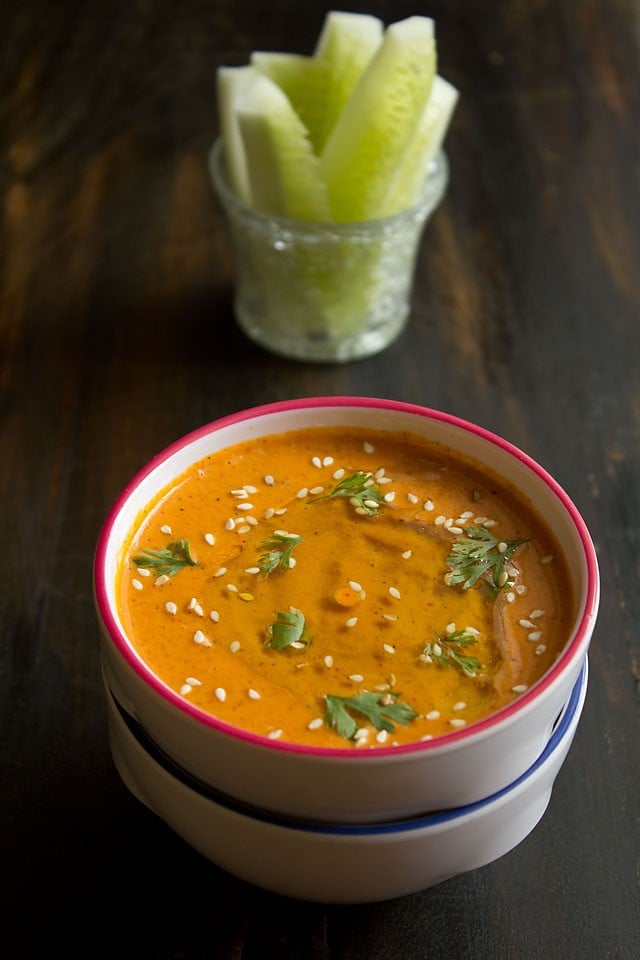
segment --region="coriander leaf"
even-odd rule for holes
[[[179,540],[170,543],[167,548],[159,551],[148,549],[144,549],[142,553],[131,558],[138,567],[150,569],[155,578],[162,575],[170,577],[185,566],[197,566],[198,564],[191,555],[189,540]]]
[[[398,701],[398,694],[365,692],[353,697],[343,697],[327,694],[325,698],[327,707],[325,719],[326,724],[344,738],[353,739],[359,725],[349,711],[362,715],[378,730],[383,730],[392,733],[394,729],[393,722],[406,725],[418,715],[409,704]]]
[[[375,515],[384,501],[381,491],[375,485],[372,473],[359,470],[339,481],[333,489],[326,493],[312,498],[311,502],[331,498],[348,498],[359,514]]]
[[[436,663],[441,666],[455,665],[461,668],[468,677],[475,677],[482,669],[482,664],[478,659],[461,651],[477,642],[476,636],[463,630],[458,630],[448,634],[435,634],[436,638],[434,642],[426,644],[419,659],[426,663]]]
[[[496,538],[487,528],[479,526],[470,526],[463,535],[457,537],[445,562],[451,570],[447,575],[447,583],[453,585],[461,583],[464,590],[473,586],[480,580],[487,582],[492,590],[497,592],[504,587],[508,579],[504,569],[506,563],[510,561],[518,547],[529,541],[530,538],[503,540]]]
[[[267,646],[277,650],[282,650],[289,646],[293,646],[298,649],[306,648],[312,641],[302,612],[291,606],[288,611],[276,612],[276,621],[267,628]]]
[[[260,544],[260,548],[264,551],[259,558],[258,565],[261,572],[267,575],[275,571],[284,571],[289,569],[292,550],[301,543],[303,538],[298,535],[279,531],[272,534]]]

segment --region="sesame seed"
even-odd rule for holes
[[[225,530],[230,531],[234,530],[235,526],[235,520],[232,518],[228,518],[225,524]]]
[[[252,575],[260,573],[260,568],[256,566],[252,567],[245,568],[245,572]]]
[[[366,453],[373,453],[374,449],[373,445],[369,442],[364,441],[366,442],[363,443],[363,448]]]
[[[172,529],[170,525],[166,524],[161,526],[161,532],[170,535],[172,534]]]
[[[406,497],[409,502],[415,505],[418,501],[418,497],[412,493],[407,493]]]
[[[380,467],[379,469],[375,471],[374,475],[376,479],[380,479],[384,476],[385,472],[385,468],[384,467]]]
[[[540,639],[542,635],[541,631],[534,631],[530,633],[529,633],[527,637],[528,641],[536,642]]]
[[[193,636],[193,639],[196,644],[205,646],[210,647],[212,644],[201,630],[196,630]]]
[[[316,486],[312,488],[311,487],[310,493],[315,496],[320,494],[323,492],[324,488],[323,486]]]
[[[506,594],[506,598],[507,602],[512,603],[515,601],[516,595],[511,591]]]
[[[193,607],[193,612],[198,616],[203,616],[203,610],[202,606],[198,603]]]
[[[433,736],[430,734],[428,734],[423,736],[419,739],[422,741],[428,741],[433,739]]]
[[[165,604],[165,609],[169,614],[174,615],[177,613],[177,605],[172,601],[167,601]]]
[[[182,695],[186,695],[191,692],[193,688],[192,687],[189,683],[186,683],[181,686],[180,690],[180,694]]]
[[[249,532],[250,528],[248,525],[243,525],[236,529],[238,529],[238,533],[243,534],[245,534]]]
[[[546,651],[546,645],[544,644],[540,644],[536,647],[535,651],[535,655],[539,656]]]
[[[289,557],[288,562],[288,567],[291,568],[295,567],[297,563],[297,560],[293,557]]]
[[[465,725],[466,725],[466,721],[464,719],[460,718],[454,718],[449,721],[449,724],[453,727],[461,727]]]
[[[442,652],[442,648],[441,647],[438,643],[434,643],[432,647],[433,654],[437,657],[441,656]]]
[[[226,691],[223,687],[219,687],[215,689],[215,696],[220,702],[224,702],[226,699]]]
[[[382,684],[377,684],[374,686],[374,690],[378,692],[385,692],[389,690],[391,686],[387,683],[380,683]]]
[[[392,644],[385,643],[383,646],[384,651],[389,654],[395,654],[395,648]]]
[[[466,519],[471,519],[473,516],[473,511],[468,510],[460,514],[461,518],[461,519],[468,520]]]
[[[393,491],[389,491],[391,492],[386,493],[383,498],[385,502],[390,503],[394,501],[395,499],[395,492]]]
[[[219,622],[219,612],[216,610],[212,610],[209,615],[210,619],[214,622]]]
[[[484,516],[476,515],[478,516],[475,516],[474,520],[477,525],[484,525],[487,521],[488,518]]]
[[[526,628],[531,629],[533,628],[533,624],[527,619],[520,619],[518,622],[520,626]]]
[[[249,688],[247,692],[248,693],[248,697],[253,700],[259,700],[261,697],[260,693],[254,689],[253,688]]]
[[[488,519],[484,521],[483,526],[487,527],[488,528],[495,526],[497,521],[492,519]]]
[[[519,595],[523,595],[525,594],[527,589],[525,585],[521,584],[515,587],[515,589],[517,594]]]
[[[379,730],[376,735],[376,741],[379,743],[385,743],[388,738],[388,732],[385,730]]]
[[[452,524],[452,525],[448,527],[449,532],[455,535],[463,533],[463,528]]]
[[[237,653],[240,649],[241,645],[239,641],[238,640],[234,640],[230,645],[229,649],[232,654],[233,654]]]
[[[359,742],[363,742],[367,740],[369,736],[369,730],[363,727],[357,729],[354,735],[354,739]]]
[[[505,553],[508,548],[508,544],[504,541],[500,541],[497,545],[497,550],[501,553]]]
[[[373,500],[367,499],[363,501],[364,506],[365,506],[371,509],[377,509],[379,506],[378,502]]]
[[[444,522],[445,529],[446,528],[448,528],[452,526],[453,522],[453,518],[446,518]]]
[[[440,718],[440,712],[437,710],[431,710],[425,715],[425,719],[430,720],[435,720]]]
[[[325,456],[324,456],[322,461],[322,465],[326,467],[332,465],[334,461],[333,457],[329,455]]]
[[[237,509],[243,511],[248,511],[254,509],[254,505],[249,502],[246,502],[238,504]]]
[[[512,687],[512,692],[517,693],[521,693],[525,692],[528,688],[527,685],[523,684],[519,684]]]
[[[151,571],[149,569],[143,568],[137,568],[137,572],[139,576],[144,577],[142,578],[148,577],[151,575]]]
[[[333,472],[333,479],[339,480],[340,479],[344,476],[345,472],[344,468],[340,468]]]
[[[275,512],[274,508],[270,507],[265,511],[264,516],[267,520],[272,518]]]
[[[454,633],[456,630],[456,626],[455,622],[451,622],[446,625],[445,632],[450,635]]]
[[[412,554],[412,550],[409,549],[404,551],[401,555],[403,559],[407,559],[411,558]]]
[[[389,587],[388,591],[390,595],[394,598],[399,600],[401,595],[400,596],[400,591],[395,587]]]
[[[201,686],[202,682],[198,679],[194,677],[187,677],[185,682],[191,685],[192,686]]]
[[[257,492],[257,488],[253,485],[245,484],[244,486],[244,490],[249,494],[254,494]]]
[[[541,609],[534,609],[534,610],[530,612],[529,617],[532,620],[537,619],[543,616],[544,616],[545,611]]]
[[[308,494],[308,490],[305,486],[297,492],[296,496],[298,499],[302,499],[306,497]]]
[[[227,590],[231,592],[237,593],[238,591],[238,587],[234,584],[231,583],[226,585]]]
[[[204,534],[204,537],[205,541],[210,545],[214,545],[216,541],[215,542],[215,537],[212,533],[208,532]]]
[[[324,661],[325,667],[330,668],[333,666],[333,658],[331,655],[327,655],[324,657]]]
[[[457,701],[453,706],[453,710],[457,712],[465,709],[467,705],[466,702],[462,701]]]
[[[435,518],[434,523],[436,526],[440,526],[446,523],[446,519],[447,518],[442,515],[440,515]]]
[[[282,730],[280,729],[274,729],[276,730],[271,730],[267,735],[269,739],[276,739],[280,738],[282,734]]]
[[[543,564],[547,564],[552,562],[553,560],[553,556],[549,555],[542,557],[541,559],[541,563]]]
[[[322,468],[322,462],[319,456],[313,456],[311,461],[314,466],[318,468]]]
[[[398,619],[396,615],[387,614],[383,614],[383,618],[389,621],[395,622]]]
[[[476,628],[471,626],[467,626],[464,628],[464,632],[469,634],[473,636],[478,636],[480,635],[480,631]]]
[[[363,507],[357,506],[359,507],[356,507],[354,512],[360,515],[368,515],[368,511]]]
[[[273,476],[268,474],[269,475],[265,475],[263,479],[265,484],[269,485],[270,486],[274,485],[274,478]]]
[[[349,587],[353,590],[357,592],[359,592],[363,589],[360,583],[356,581],[352,580],[351,579],[348,583]]]
[[[218,569],[213,575],[216,578],[220,577],[226,574],[227,570],[227,568],[223,566]]]
[[[355,617],[351,617],[345,621],[345,626],[349,628],[350,628],[354,627],[357,623],[359,618]]]
[[[423,507],[425,511],[430,512],[434,510],[434,504],[432,500],[428,499],[424,503]]]
[[[132,580],[132,585],[135,589],[139,591],[143,590],[143,585],[141,581],[135,578],[133,579]]]
[[[349,676],[349,679],[354,682],[362,682],[364,679],[363,675],[359,674],[353,674]]]
[[[323,726],[325,720],[321,717],[317,717],[310,721],[307,726],[309,730],[313,730],[318,729]]]
[[[248,499],[248,492],[243,488],[238,489],[232,489],[231,494],[235,497],[241,499]]]

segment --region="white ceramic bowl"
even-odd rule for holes
[[[393,820],[475,802],[507,786],[529,768],[545,747],[555,720],[571,692],[586,657],[599,605],[599,575],[595,552],[589,533],[574,504],[553,478],[521,450],[480,427],[438,411],[380,398],[322,397],[288,401],[248,409],[206,425],[174,443],[150,461],[125,488],[108,515],[98,540],[94,568],[95,603],[102,636],[101,657],[107,684],[126,711],[139,722],[159,748],[193,776],[229,796],[281,814],[338,823],[360,823]],[[116,611],[115,589],[118,555],[139,513],[159,490],[201,457],[246,439],[306,426],[343,424],[395,431],[407,430],[448,445],[484,464],[517,486],[552,527],[568,562],[578,609],[568,641],[548,672],[510,705],[481,721],[430,741],[365,751],[297,746],[251,734],[218,720],[177,695],[149,669],[131,645]]]
[[[111,751],[118,771],[131,792],[199,853],[234,876],[270,891],[293,898],[328,903],[360,903],[387,900],[426,889],[452,877],[490,863],[512,850],[532,831],[547,809],[555,780],[571,745],[585,701],[588,679],[588,664],[586,658],[573,690],[540,757],[517,780],[493,796],[467,806],[414,819],[385,824],[347,825],[309,823],[283,818],[242,805],[199,784],[159,753],[140,726],[120,709],[107,689]]]

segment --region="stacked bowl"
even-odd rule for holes
[[[485,865],[511,850],[533,830],[548,806],[554,781],[571,746],[585,701],[588,676],[587,653],[599,609],[599,576],[594,546],[578,510],[558,483],[523,451],[478,426],[442,412],[391,400],[356,397],[316,397],[254,407],[205,425],[159,453],[128,484],[108,514],[98,540],[94,565],[94,587],[112,754],[121,777],[132,793],[205,857],[235,876],[281,895],[327,903],[353,903],[386,900],[424,889],[455,875]],[[134,645],[118,605],[117,580],[125,543],[148,504],[191,465],[243,442],[302,429],[324,426],[388,431],[397,436],[418,435],[470,459],[509,484],[552,529],[570,579],[570,628],[547,672],[494,713],[438,737],[367,749],[322,747],[274,739],[231,724],[198,707],[153,671]]]

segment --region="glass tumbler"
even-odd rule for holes
[[[217,139],[209,155],[210,174],[228,223],[235,264],[234,313],[239,326],[250,339],[271,352],[299,361],[344,363],[376,354],[388,346],[403,331],[409,316],[418,247],[427,221],[439,203],[448,185],[448,163],[443,151],[434,159],[420,201],[412,208],[387,218],[342,224],[293,221],[259,212],[247,206],[232,192],[226,180],[222,142]]]

